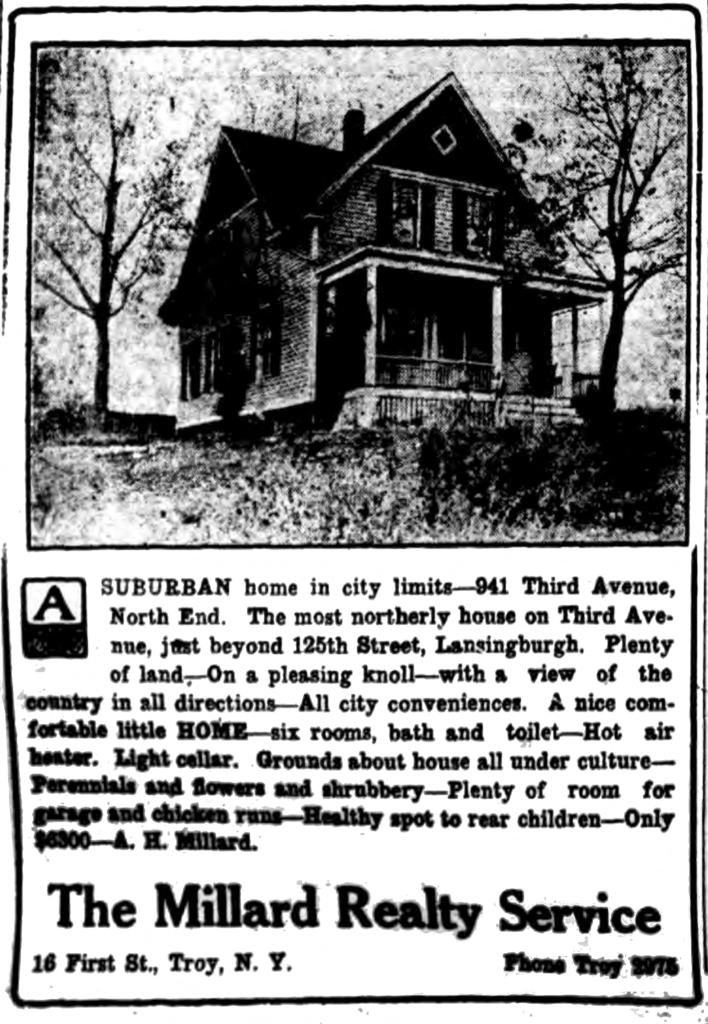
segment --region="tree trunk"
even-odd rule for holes
[[[609,326],[604,346],[600,371],[599,388],[599,401],[602,412],[612,413],[615,407],[617,375],[626,310],[623,281],[614,285],[612,295],[612,308]]]
[[[99,298],[94,310],[94,317],[97,333],[97,343],[95,389],[95,405],[97,418],[102,427],[106,428],[109,400],[110,342],[109,337],[109,326],[111,315],[111,298],[116,268],[114,258],[114,239],[118,200],[121,184],[118,178],[118,139],[117,130],[111,114],[112,157],[105,196],[105,215],[101,241],[101,256],[99,286]]]
[[[95,395],[94,402],[97,419],[100,425],[104,427],[107,416],[109,405],[109,381],[110,359],[109,324],[109,316],[97,315],[95,321],[97,337],[95,383]]]

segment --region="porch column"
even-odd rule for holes
[[[575,375],[578,371],[578,349],[579,327],[579,314],[577,305],[573,305],[571,312],[571,333],[572,361],[571,394],[574,385]]]
[[[492,354],[493,374],[496,378],[501,375],[503,370],[503,345],[502,322],[502,284],[495,284],[492,289]]]
[[[309,397],[312,402],[316,399],[318,384],[317,377],[317,357],[319,310],[318,297],[319,285],[317,273],[317,265],[320,255],[319,223],[315,222],[311,226],[310,245],[309,321],[308,325],[309,335],[308,358],[307,363]]]
[[[376,264],[369,264],[366,269],[367,279],[366,293],[369,318],[369,323],[365,337],[365,384],[370,387],[376,384],[376,358],[377,336],[378,313],[377,286],[378,268]]]

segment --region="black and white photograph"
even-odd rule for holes
[[[0,619],[3,695],[0,929],[6,1013],[9,1024],[79,1015],[162,1022],[199,1016],[291,1024],[595,1024],[705,1023],[708,968],[706,813],[706,343],[704,121],[706,0],[417,4],[198,3],[8,1],[0,11],[2,186],[3,483]]]
[[[690,177],[688,47],[683,43],[583,40],[576,43],[144,45],[36,46],[33,50],[29,355],[30,544],[37,548],[87,546],[353,546],[686,542]]]

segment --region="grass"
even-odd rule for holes
[[[31,460],[32,539],[35,546],[116,545],[356,545],[442,543],[683,541],[685,524],[685,431],[668,417],[638,413],[618,416],[610,429],[577,428],[533,437],[514,429],[441,432],[435,428],[280,435],[237,440],[220,437],[138,446],[37,444]]]

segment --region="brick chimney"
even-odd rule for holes
[[[342,125],[343,145],[343,151],[345,155],[352,157],[356,155],[363,147],[363,141],[365,133],[365,114],[363,110],[356,108],[348,110],[344,116]]]

